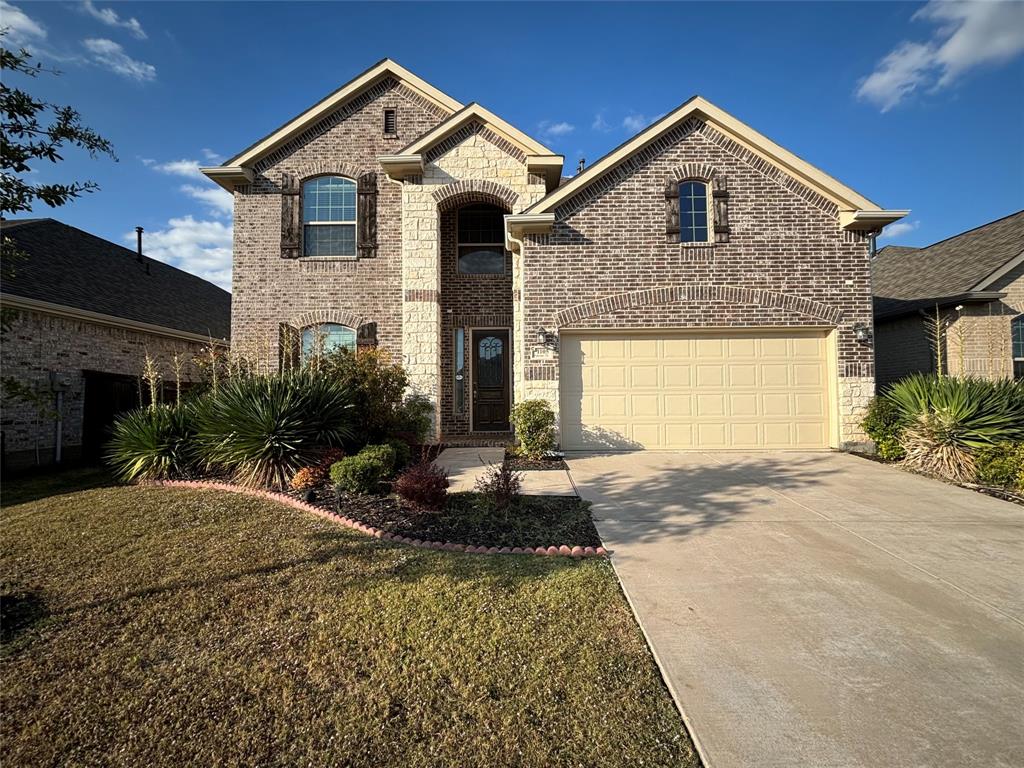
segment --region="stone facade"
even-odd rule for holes
[[[524,248],[523,321],[526,328],[569,329],[575,328],[820,327],[834,328],[839,382],[840,443],[858,443],[866,439],[858,424],[873,390],[873,349],[854,338],[854,326],[873,322],[867,238],[840,229],[836,206],[699,120],[689,120],[557,208],[552,234],[527,236]],[[666,183],[689,176],[698,167],[705,182],[718,175],[728,179],[729,232],[727,241],[692,246],[666,235]],[[528,339],[523,396],[547,398],[558,409],[558,353]]]
[[[172,358],[176,352],[186,359],[181,380],[187,384],[200,380],[199,371],[191,359],[205,346],[200,343],[34,311],[18,310],[11,328],[0,337],[0,354],[3,360],[3,375],[27,386],[39,396],[35,403],[19,398],[5,398],[2,418],[4,465],[8,470],[54,462],[57,430],[61,432],[63,459],[70,462],[80,457],[83,440],[86,371],[141,377],[146,352],[154,358],[164,381],[170,386],[174,381]],[[58,391],[63,399],[58,418]]]

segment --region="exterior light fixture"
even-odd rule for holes
[[[869,344],[872,339],[872,329],[868,325],[861,323],[853,325],[853,330],[856,341],[862,344]]]
[[[542,326],[537,333],[537,341],[538,343],[550,348],[555,348],[557,341],[556,334],[547,331]]]

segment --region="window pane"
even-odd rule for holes
[[[465,334],[464,329],[459,328],[455,330],[455,336],[454,345],[455,349],[454,366],[455,373],[454,390],[454,403],[455,413],[464,413],[465,401],[464,349],[464,342]]]
[[[315,355],[329,353],[341,348],[354,350],[356,346],[356,334],[354,330],[339,324],[328,323],[303,329],[302,334],[302,357],[304,361]]]
[[[465,274],[505,274],[505,249],[501,246],[489,246],[483,247],[468,246],[459,248],[458,263],[459,272]]]
[[[1012,355],[1015,358],[1024,358],[1024,316],[1018,316],[1012,320],[1011,329],[1012,327],[1012,344],[1013,348]]]
[[[496,244],[504,242],[504,212],[495,206],[483,205],[472,205],[461,208],[458,212],[458,244],[473,244],[477,243]]]
[[[679,187],[680,225],[680,242],[707,242],[709,229],[707,207],[707,186],[701,182],[690,181],[681,183]]]
[[[476,384],[480,387],[499,387],[503,385],[503,343],[501,339],[491,336],[487,336],[478,343],[477,369],[475,375]]]
[[[318,225],[314,224],[304,226],[303,247],[304,256],[354,256],[356,252],[355,241],[355,225]]]
[[[304,183],[302,191],[303,221],[307,223],[312,222],[354,222],[356,217],[356,185],[352,180],[341,177],[317,177]]]

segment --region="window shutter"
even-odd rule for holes
[[[359,177],[357,186],[358,194],[357,214],[358,228],[358,250],[360,258],[371,258],[376,256],[377,248],[377,175],[373,171]]]
[[[279,327],[279,370],[283,372],[299,368],[301,364],[301,333],[299,329],[282,322]]]
[[[666,231],[666,242],[679,242],[680,224],[679,182],[670,179],[667,183],[664,191],[665,201]]]
[[[362,324],[357,330],[357,338],[356,342],[358,350],[369,348],[373,348],[377,346],[377,324],[373,322]]]
[[[281,189],[281,206],[282,216],[281,239],[281,258],[298,258],[301,253],[300,188],[298,180],[294,175],[286,172],[282,174]]]
[[[729,242],[730,229],[728,211],[728,205],[729,195],[726,176],[717,173],[712,180],[713,193],[715,242],[722,243]]]

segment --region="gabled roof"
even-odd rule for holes
[[[974,293],[991,294],[994,282],[1024,260],[1024,210],[923,248],[888,246],[879,251],[872,265],[873,290],[877,316],[891,316],[915,308],[918,304],[930,305],[941,299],[968,299]]]
[[[387,77],[394,77],[446,111],[455,112],[463,108],[462,104],[420,78],[391,59],[383,59],[339,88],[317,103],[229,160],[220,166],[201,170],[220,184],[229,170],[239,177],[243,176],[242,169],[249,168],[259,159],[344,104]]]
[[[839,205],[841,225],[853,229],[875,229],[905,216],[908,211],[899,210],[887,211],[785,149],[701,97],[694,96],[661,119],[607,154],[588,168],[525,211],[527,215],[551,213],[562,202],[580,192],[624,161],[691,117],[698,117],[741,145],[764,158],[812,189]]]
[[[0,229],[27,257],[14,262],[12,276],[3,280],[2,289],[3,297],[22,298],[40,305],[56,305],[216,339],[227,338],[230,332],[230,293],[206,281],[162,262],[146,257],[140,262],[136,252],[51,218],[3,221]]]
[[[412,142],[395,155],[384,156],[378,159],[391,178],[400,179],[407,175],[417,175],[423,172],[424,154],[464,127],[474,122],[480,123],[525,154],[528,171],[545,176],[547,190],[555,189],[560,181],[564,157],[554,153],[548,148],[474,101],[454,114],[427,133]]]
[[[476,102],[472,102],[451,116],[432,130],[408,145],[397,154],[401,155],[422,154],[464,126],[475,120],[487,126],[517,146],[527,155],[554,155],[551,150],[482,106]]]

